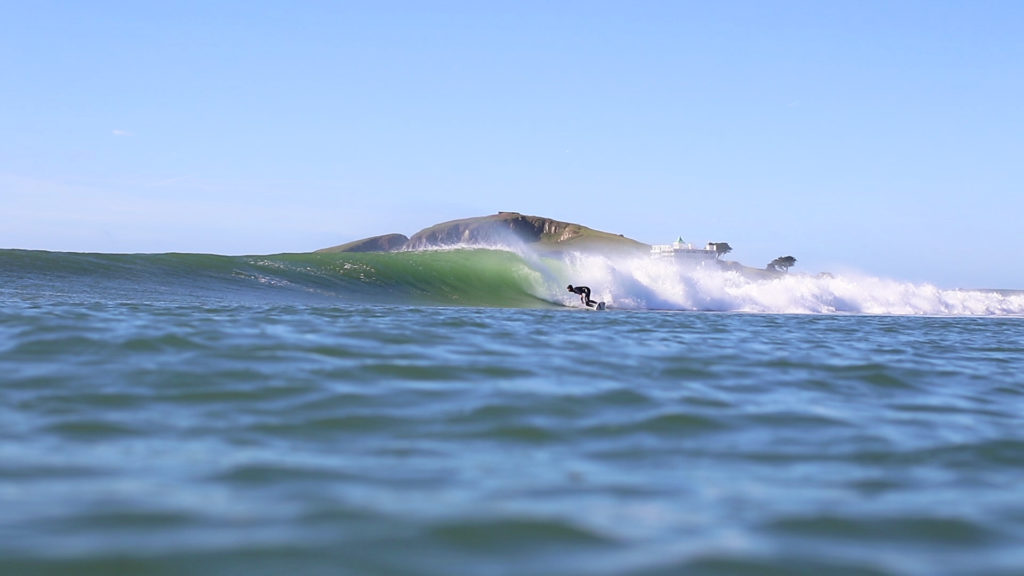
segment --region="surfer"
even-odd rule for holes
[[[594,306],[598,303],[590,298],[591,290],[588,286],[577,286],[575,287],[569,283],[567,290],[581,296],[581,300],[585,306],[590,307]]]

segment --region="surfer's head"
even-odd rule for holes
[[[567,290],[571,292],[573,291],[573,287],[570,283],[567,287]]]

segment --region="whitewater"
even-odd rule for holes
[[[721,270],[713,261],[704,264],[666,259],[634,258],[617,260],[597,255],[575,253],[565,256],[566,275],[584,279],[596,288],[595,297],[619,308],[634,309],[755,312],[759,313],[921,315],[1024,315],[1024,292],[1016,291],[940,289],[930,284],[918,284],[863,275],[835,274],[808,275],[792,272],[767,279],[751,279],[736,271]],[[558,282],[549,282],[544,289],[550,288]]]

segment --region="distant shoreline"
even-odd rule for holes
[[[399,233],[390,233],[366,238],[331,247],[316,250],[315,253],[389,252],[461,246],[526,245],[542,252],[591,251],[615,255],[648,256],[652,245],[617,234],[597,230],[578,224],[514,212],[501,211],[496,214],[448,221],[425,228],[409,237]],[[765,279],[777,277],[784,273],[749,266],[733,261],[714,260],[721,269],[738,272],[753,279]]]

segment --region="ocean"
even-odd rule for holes
[[[487,248],[412,253],[244,256],[83,254],[0,250],[0,574],[627,575],[942,575],[1024,575],[1024,292],[943,289],[869,277],[789,274],[755,281],[732,272],[647,260],[617,261],[592,255],[556,257]],[[583,311],[567,284],[587,284],[608,311]]]

